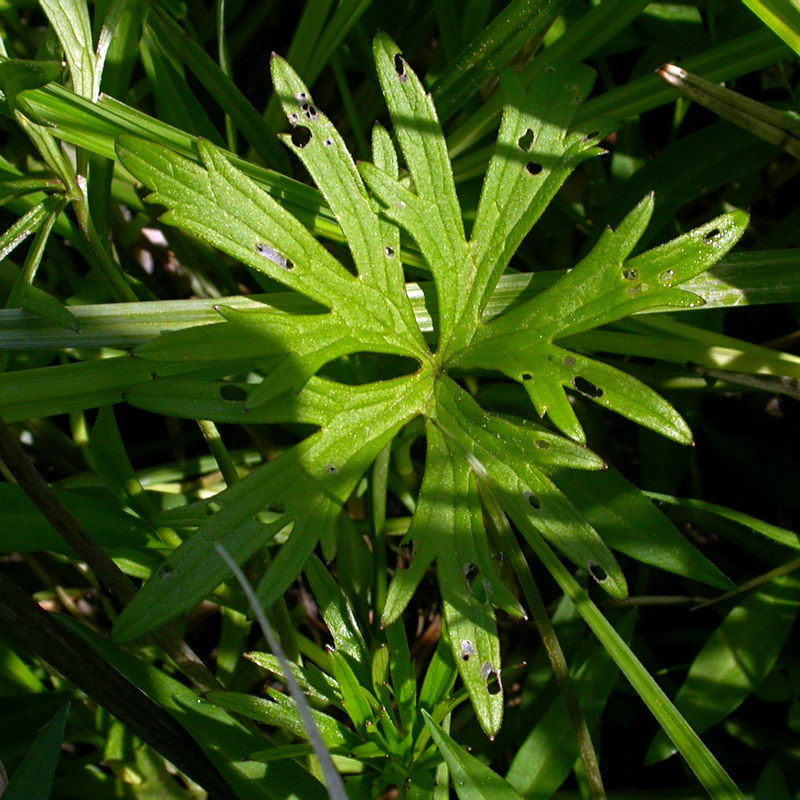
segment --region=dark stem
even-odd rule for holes
[[[581,761],[592,800],[606,800],[606,794],[603,784],[596,753],[586,721],[575,694],[566,660],[556,633],[530,569],[521,551],[503,510],[487,491],[484,498],[489,518],[502,544],[502,551],[510,561],[528,603],[532,618],[541,636],[558,687],[567,709],[575,734]]]
[[[216,800],[237,800],[236,796],[200,747],[168,714],[89,647],[81,638],[58,622],[57,617],[44,611],[8,577],[0,574],[0,630],[17,639],[101,706],[105,708],[133,732],[205,789]]]
[[[4,420],[0,416],[0,459],[29,498],[65,541],[90,568],[108,592],[123,605],[127,604],[137,592],[133,583],[84,529],[80,523],[61,502],[33,464]],[[218,681],[198,657],[174,631],[168,627],[154,634],[154,639],[201,692],[222,688]]]

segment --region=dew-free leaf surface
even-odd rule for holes
[[[318,430],[202,506],[208,518],[165,562],[115,624],[115,637],[122,641],[141,636],[191,608],[229,576],[211,548],[218,541],[241,563],[280,534],[282,545],[257,589],[264,604],[277,600],[307,563],[319,543],[327,559],[335,553],[338,515],[370,464],[408,422],[423,416],[427,443],[426,469],[407,539],[416,548],[409,568],[396,573],[383,612],[384,625],[399,617],[429,564],[435,562],[452,656],[485,731],[497,732],[504,701],[495,608],[519,617],[525,613],[495,567],[476,482],[488,481],[511,519],[523,529],[531,525],[617,599],[627,596],[626,581],[610,549],[579,505],[549,476],[551,470],[598,470],[605,464],[584,447],[585,436],[568,394],[582,395],[682,443],[691,442],[689,427],[667,401],[632,376],[558,344],[558,340],[644,310],[693,307],[703,300],[679,287],[719,260],[739,239],[748,220],[742,212],[724,215],[668,243],[630,258],[652,215],[653,197],[645,197],[569,274],[540,293],[489,319],[483,313],[513,253],[564,181],[581,162],[600,153],[601,129],[570,128],[571,120],[594,80],[588,68],[565,64],[547,69],[528,92],[510,72],[502,77],[506,108],[471,232],[467,232],[436,107],[396,45],[383,34],[374,43],[376,66],[399,148],[378,128],[373,139],[374,162],[356,166],[338,132],[287,62],[273,56],[272,79],[290,132],[281,137],[314,179],[350,247],[345,259],[322,247],[306,227],[210,143],[198,142],[202,164],[147,140],[121,136],[116,153],[127,169],[152,190],[149,200],[167,207],[163,220],[188,231],[316,304],[306,312],[272,308],[246,313],[219,303],[220,322],[158,337],[134,351],[137,359],[167,365],[207,363],[220,377],[237,374],[249,354],[257,377],[243,384],[167,383],[156,392],[143,385],[128,392],[127,400],[155,410],[198,419],[309,422]],[[564,438],[532,422],[514,422],[486,412],[449,373],[474,368],[500,371],[525,387],[535,410],[570,438]],[[398,226],[414,240],[435,283],[436,300],[432,336],[423,337],[406,290]],[[405,356],[412,365],[410,375],[347,385],[324,376],[329,365],[350,354],[371,352]],[[636,546],[634,533],[617,538],[629,552],[677,571],[689,571],[719,585],[725,580],[689,550],[675,561]],[[346,614],[313,565],[310,576],[334,605],[340,637]],[[358,719],[367,719],[369,703],[353,688],[345,702]],[[346,659],[338,667],[340,687],[351,685]],[[411,179],[400,179],[398,158]]]

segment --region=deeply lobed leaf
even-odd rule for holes
[[[352,265],[345,266],[320,245],[303,225],[205,141],[198,144],[202,166],[155,144],[123,137],[117,149],[124,166],[154,190],[150,199],[168,206],[163,221],[179,225],[324,307],[320,313],[296,314],[270,307],[245,313],[231,307],[218,307],[224,322],[167,335],[137,349],[135,356],[168,364],[199,361],[214,366],[216,378],[237,375],[242,358],[263,375],[261,383],[180,381],[138,386],[126,395],[130,401],[164,413],[221,421],[303,421],[319,425],[318,431],[209,501],[173,513],[173,521],[199,525],[198,531],[173,553],[119,619],[114,632],[121,641],[139,636],[189,609],[228,577],[211,546],[219,541],[240,563],[284,530],[287,538],[257,589],[263,604],[275,602],[305,566],[318,593],[330,599],[328,617],[344,647],[331,661],[346,710],[358,724],[382,722],[388,741],[398,734],[388,717],[384,720],[346,648],[359,647],[332,583],[312,555],[320,543],[326,557],[334,552],[338,514],[367,468],[403,426],[422,415],[427,443],[425,472],[407,539],[416,547],[409,567],[396,571],[381,620],[388,626],[398,619],[431,562],[436,562],[452,665],[443,671],[439,689],[421,690],[421,704],[460,674],[485,731],[495,733],[501,724],[503,701],[495,607],[520,618],[524,611],[497,571],[483,522],[482,497],[491,496],[536,547],[538,532],[615,597],[626,597],[627,584],[614,555],[590,522],[591,508],[571,500],[563,473],[604,468],[601,458],[534,423],[487,414],[447,373],[450,368],[498,370],[523,384],[538,411],[574,440],[585,439],[565,390],[576,391],[678,441],[691,442],[691,433],[679,414],[651,388],[614,368],[559,346],[558,340],[645,309],[686,306],[699,301],[678,287],[730,249],[744,230],[745,214],[725,215],[663,246],[629,259],[652,214],[652,197],[645,198],[614,231],[607,230],[587,257],[559,282],[494,319],[481,320],[486,302],[518,246],[574,167],[602,150],[595,146],[603,131],[569,128],[578,105],[592,87],[592,72],[570,64],[547,70],[528,93],[510,72],[502,80],[508,103],[468,241],[443,135],[432,100],[391,39],[380,34],[374,46],[378,74],[409,177],[401,179],[400,164],[390,136],[380,127],[373,132],[373,164],[355,165],[334,125],[314,104],[306,86],[284,60],[273,57],[272,72],[278,98],[292,131],[282,137],[314,178],[348,241]],[[415,239],[435,281],[438,311],[435,353],[422,337],[406,293],[401,261],[399,226]],[[406,355],[420,363],[417,373],[398,379],[345,387],[315,374],[340,356],[366,351]],[[708,565],[681,551],[688,571],[712,582],[725,580]],[[660,542],[643,560],[673,568]],[[595,515],[599,526],[612,529],[617,520]],[[638,551],[620,536],[624,551]]]

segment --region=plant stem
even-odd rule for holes
[[[373,467],[372,484],[372,511],[374,535],[373,539],[374,593],[373,603],[376,624],[380,624],[387,593],[386,568],[386,509],[388,485],[388,476],[391,453],[391,441],[383,449],[376,459]]]
[[[595,750],[587,724],[575,694],[564,654],[536,583],[501,507],[489,496],[487,505],[493,525],[502,543],[502,551],[510,561],[528,603],[533,620],[541,636],[556,682],[565,704],[575,733],[581,761],[583,765],[591,800],[605,800],[606,796]]]
[[[124,606],[136,595],[136,587],[86,531],[80,523],[60,501],[24,451],[11,430],[0,416],[0,459],[29,498],[67,543],[88,565],[105,588]],[[184,674],[192,680],[198,690],[205,692],[222,687],[199,658],[169,625],[154,635],[156,640]]]
[[[220,471],[228,487],[231,486],[238,481],[239,477],[236,467],[227,450],[216,426],[214,422],[209,420],[197,420],[198,426],[216,461]]]

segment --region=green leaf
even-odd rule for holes
[[[537,469],[533,460],[536,449],[525,450],[526,457],[522,457],[509,448],[482,424],[481,417],[487,417],[470,396],[451,381],[441,381],[437,393],[437,420],[446,432],[458,442],[480,480],[497,488],[503,506],[524,533],[528,525],[534,526],[576,564],[590,572],[609,593],[620,598],[628,596],[625,579],[614,557],[606,545],[569,500],[543,472]]]
[[[155,544],[150,527],[140,519],[124,512],[117,504],[77,491],[56,490],[56,496],[79,521],[93,539],[103,546],[109,548],[113,555],[116,548],[146,548]],[[3,509],[4,529],[0,544],[0,551],[4,553],[50,551],[76,556],[19,486],[0,482],[0,505]]]
[[[30,749],[18,766],[3,793],[3,797],[9,800],[37,800],[50,796],[53,780],[60,755],[65,726],[70,707],[68,702],[55,715],[40,732]]]
[[[285,114],[293,130],[292,135],[284,135],[283,139],[301,159],[319,187],[346,237],[352,258],[361,280],[351,291],[363,293],[362,306],[373,314],[381,313],[385,324],[409,335],[416,346],[425,349],[406,295],[402,271],[399,266],[399,249],[395,240],[386,241],[383,228],[369,199],[363,182],[342,138],[321,110],[315,106],[307,88],[285,61],[275,56],[271,61],[273,80]]]
[[[691,543],[649,499],[612,467],[602,472],[589,474],[565,469],[556,469],[548,472],[553,481],[570,499],[610,547],[634,559],[725,591],[733,589],[733,583]]]
[[[327,426],[214,498],[220,509],[164,563],[161,569],[140,591],[118,619],[113,633],[120,642],[135,638],[162,625],[191,608],[229,576],[228,569],[213,549],[214,542],[222,544],[235,560],[241,563],[292,522],[292,533],[258,587],[259,600],[270,606],[294,580],[320,538],[331,532],[343,503],[376,455],[401,426],[419,413],[419,405],[429,388],[429,378],[423,375],[377,384],[350,388],[348,402],[343,402],[336,417]],[[271,508],[280,512],[277,520],[263,523],[259,514]],[[353,426],[365,433],[362,441],[351,436]]]
[[[428,713],[423,711],[426,726],[445,760],[450,771],[453,785],[460,800],[522,800],[522,795],[513,789],[509,783],[476,758],[468,753],[439,726],[433,720]]]
[[[400,719],[405,729],[411,729],[416,716],[417,704],[417,687],[414,669],[402,620],[398,620],[386,626],[385,631],[388,645],[389,667]]]
[[[579,441],[584,441],[581,429],[565,399],[561,387],[570,387],[617,412],[678,441],[691,443],[691,433],[682,418],[670,405],[642,383],[609,366],[557,348],[552,343],[553,339],[610,322],[622,316],[657,306],[693,306],[703,300],[675,287],[713,263],[742,236],[748,217],[740,212],[720,217],[690,233],[632,259],[626,260],[652,216],[653,199],[650,195],[629,214],[615,231],[606,230],[590,253],[573,270],[542,293],[478,327],[473,344],[459,356],[459,365],[499,369],[525,386],[540,416],[547,412],[560,430]]]
[[[486,537],[476,488],[467,461],[457,452],[451,452],[443,435],[436,427],[428,423],[426,468],[416,510],[406,539],[414,541],[415,550],[409,569],[398,571],[390,585],[382,621],[384,625],[394,622],[410,599],[427,566],[435,558],[444,611],[453,657],[472,700],[482,727],[491,735],[498,730],[502,719],[503,700],[500,672],[499,642],[491,602],[497,598],[510,603],[518,616],[522,613],[516,600],[508,593],[487,557],[489,546],[482,546],[484,552],[479,556],[476,541]]]
[[[383,214],[407,229],[420,248],[437,283],[440,351],[446,352],[447,347],[456,347],[469,332],[465,324],[457,331],[460,319],[469,313],[475,272],[468,250],[461,213],[445,141],[432,99],[390,38],[380,33],[375,39],[373,47],[378,74],[400,147],[414,184],[415,192],[411,192],[395,179],[372,165],[362,164],[362,173],[370,188],[387,207]]]
[[[777,578],[748,594],[743,601],[733,608],[700,650],[675,698],[675,706],[697,732],[702,733],[734,711],[758,686],[774,666],[786,642],[796,618],[800,600],[798,596],[799,581],[791,575],[785,575]],[[648,764],[663,760],[674,753],[677,749],[661,734],[652,744],[647,755]]]
[[[507,71],[502,74],[501,81],[506,103],[494,153],[484,181],[470,243],[470,250],[482,283],[481,311],[494,289],[501,274],[525,237],[571,172],[585,159],[605,152],[592,144],[600,138],[600,131],[567,133],[577,107],[590,90],[594,81],[594,72],[582,65],[565,63],[547,68],[527,93],[514,72]]]
[[[265,724],[281,728],[301,738],[308,736],[299,713],[293,701],[285,696],[276,692],[276,699],[270,700],[235,692],[212,691],[207,694],[205,699],[211,704]],[[359,739],[351,730],[334,718],[320,711],[312,710],[313,717],[326,745],[332,749],[343,749],[346,753],[359,744]]]
[[[742,0],[746,5],[768,26],[790,46],[796,53],[800,54],[800,9],[794,0]]]
[[[99,79],[95,84],[95,61],[91,25],[85,0],[41,0],[40,4],[46,15],[62,46],[76,93],[92,100],[96,99],[96,88],[99,88]]]
[[[349,295],[354,287],[354,279],[307,230],[302,224],[253,182],[229,163],[221,151],[208,142],[198,142],[203,167],[159,145],[123,136],[118,140],[117,154],[122,164],[135,176],[154,190],[147,200],[163,204],[171,210],[161,217],[166,222],[178,225],[204,239],[251,267],[329,307],[333,307],[338,297]]]
[[[218,422],[258,424],[281,422],[301,422],[321,425],[330,422],[346,400],[346,393],[341,384],[315,377],[310,379],[299,394],[289,391],[275,396],[273,400],[251,409],[246,404],[253,385],[248,383],[221,381],[162,380],[138,385],[125,392],[125,400],[131,404],[160,414],[191,419],[206,419]]]

